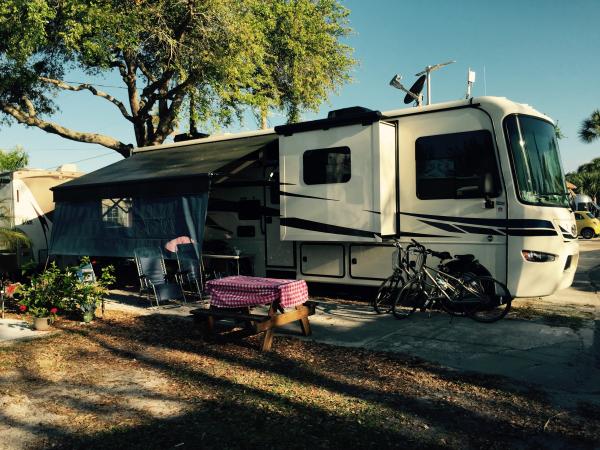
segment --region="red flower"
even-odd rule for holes
[[[8,284],[5,290],[7,297],[12,298],[16,290],[18,285],[16,284]]]
[[[19,309],[21,312],[25,312],[27,310],[27,306],[25,305],[19,305]]]
[[[54,307],[50,309],[50,313],[52,314],[56,314],[58,312],[58,308]]]

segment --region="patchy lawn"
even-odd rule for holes
[[[575,332],[585,327],[594,328],[595,312],[596,305],[590,304],[559,304],[538,299],[518,299],[513,302],[511,310],[507,318],[531,320],[551,326],[564,327],[569,327]]]
[[[236,342],[203,343],[193,322],[162,316],[134,316],[108,311],[107,318],[88,326],[66,321],[56,324],[63,331],[47,338],[0,348],[0,448],[114,448],[133,449],[204,448],[227,449],[268,448],[500,448],[593,448],[600,434],[600,410],[589,404],[582,404],[573,410],[555,409],[542,392],[495,377],[461,373],[408,357],[341,348],[277,337],[271,354],[258,353],[258,339],[252,338]]]

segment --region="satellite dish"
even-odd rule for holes
[[[425,81],[427,77],[426,75],[421,75],[412,86],[409,90],[414,96],[419,97],[423,90]],[[408,93],[407,93],[404,99],[404,104],[409,104],[415,101],[415,98]]]

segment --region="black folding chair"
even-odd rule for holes
[[[145,293],[151,305],[153,303],[150,295],[153,295],[158,307],[161,301],[176,300],[182,300],[186,302],[185,294],[180,283],[172,283],[168,281],[164,259],[160,247],[151,247],[135,249],[134,254],[140,282],[140,293]]]
[[[193,292],[202,298],[203,288],[203,275],[202,264],[200,254],[200,249],[198,245],[190,243],[191,244],[179,244],[176,249],[178,268],[177,276],[182,287],[187,286]]]

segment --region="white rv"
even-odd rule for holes
[[[11,229],[15,228],[25,234],[30,239],[30,247],[18,245],[16,249],[6,242],[0,242],[0,271],[10,271],[22,266],[24,262],[33,261],[39,264],[45,262],[52,228],[52,216],[54,209],[54,205],[51,188],[80,176],[84,173],[77,172],[75,165],[69,164],[61,167],[55,171],[32,169],[26,169],[10,172],[0,173],[0,226]]]
[[[135,153],[169,149],[172,159],[189,151],[201,152],[220,151],[229,140],[235,153],[247,143],[253,153],[229,162],[226,168],[212,173],[205,241],[223,240],[253,258],[255,275],[298,277],[309,281],[375,286],[391,273],[392,237],[408,242],[413,238],[436,250],[475,255],[487,272],[505,283],[515,297],[544,296],[571,285],[578,261],[577,230],[568,199],[553,121],[529,106],[498,97],[483,97],[381,113],[356,107],[331,112],[328,118],[239,135],[212,137],[167,145],[138,149]]]

